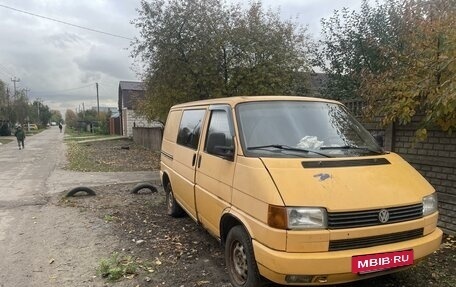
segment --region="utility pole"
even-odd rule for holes
[[[10,103],[10,92],[9,87],[7,87],[6,92],[7,104],[7,108],[8,120],[11,125],[12,123],[11,124],[12,113]]]
[[[14,93],[13,97],[16,97],[16,82],[20,82],[20,79],[15,77],[13,78],[11,78],[12,83],[13,81],[14,89]]]
[[[8,109],[10,105],[10,91],[8,86],[6,89],[6,98]]]
[[[100,118],[99,111],[100,113],[99,106],[99,96],[98,83],[96,83],[97,100],[97,117],[99,121],[100,119]]]
[[[40,121],[40,100],[38,97],[36,101],[37,103],[37,109],[38,121]],[[27,92],[27,89],[26,90]]]

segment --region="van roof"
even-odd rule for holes
[[[196,101],[179,104],[175,105],[170,109],[176,109],[186,107],[199,106],[203,106],[217,104],[227,104],[233,107],[234,106],[239,103],[247,102],[264,101],[303,101],[322,102],[335,103],[340,104],[339,102],[332,100],[325,99],[313,97],[289,96],[272,95],[270,96],[240,96],[232,97],[218,98]]]

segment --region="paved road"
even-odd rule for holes
[[[79,186],[90,186],[156,180],[159,175],[155,172],[85,173],[64,171],[62,168],[65,163],[65,146],[63,142],[63,135],[56,126],[40,133],[26,138],[24,150],[19,150],[15,141],[0,146],[0,287],[45,286],[98,286],[94,277],[94,269],[98,263],[97,255],[101,256],[106,247],[114,245],[117,239],[112,237],[99,220],[87,218],[77,210],[59,207],[49,203],[51,197],[56,197],[58,193]]]

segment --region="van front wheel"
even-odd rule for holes
[[[254,287],[261,286],[262,282],[262,279],[259,273],[256,261],[254,257],[252,242],[245,228],[239,225],[231,229],[228,234],[225,246],[225,254],[226,264],[231,283],[234,287]]]
[[[185,212],[184,211],[175,200],[171,185],[172,184],[168,182],[165,187],[166,196],[166,200],[167,214],[173,217],[180,217],[184,216]]]

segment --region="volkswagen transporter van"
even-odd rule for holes
[[[175,217],[187,214],[221,241],[225,249],[226,264],[232,286],[257,287],[264,278],[284,285],[324,285],[358,280],[402,270],[415,264],[439,248],[443,232],[436,227],[438,216],[436,191],[418,172],[398,155],[383,150],[372,136],[348,113],[346,108],[338,102],[313,98],[274,96],[222,98],[176,105],[170,109],[163,137],[161,163],[161,179],[166,192],[167,213]]]

